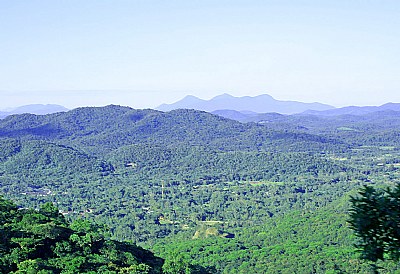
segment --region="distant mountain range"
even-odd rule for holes
[[[362,107],[356,106],[352,106],[322,111],[308,110],[304,112],[298,114],[294,114],[290,116],[308,116],[312,119],[311,117],[328,117],[351,116],[362,116],[370,114],[379,113],[383,115],[400,116],[400,103],[389,103],[381,106],[366,106]],[[277,113],[255,113],[243,112],[232,110],[219,110],[211,112],[211,113],[222,117],[242,122],[270,122],[283,121],[284,117],[289,115]]]
[[[58,112],[63,112],[68,111],[68,109],[60,105],[52,104],[30,104],[32,105],[27,105],[18,107],[11,110],[5,111],[0,111],[0,119],[4,118],[10,115],[17,114],[29,113],[32,114],[41,115],[50,114]]]
[[[350,106],[339,108],[335,108],[329,105],[318,103],[305,103],[293,101],[282,101],[276,100],[271,96],[266,94],[253,97],[248,96],[242,97],[235,97],[228,94],[223,94],[208,100],[203,100],[191,95],[187,96],[183,99],[173,104],[166,104],[160,105],[157,109],[161,111],[169,111],[177,109],[193,109],[205,111],[226,118],[242,122],[255,122],[275,120],[283,115],[307,115],[320,116],[363,115],[378,112],[395,111],[400,113],[400,103],[389,103],[379,106]]]
[[[240,97],[235,97],[226,93],[208,100],[204,100],[194,96],[190,95],[175,103],[169,104],[163,104],[155,109],[164,112],[179,109],[192,109],[209,112],[222,117],[242,122],[255,122],[275,120],[279,117],[286,115],[299,115],[324,116],[356,115],[357,116],[378,112],[385,112],[389,111],[400,112],[400,103],[389,103],[379,106],[350,106],[338,108],[325,104],[319,103],[306,103],[294,101],[282,101],[274,99],[272,96],[265,94],[253,97],[248,96]],[[60,105],[52,104],[31,104],[4,111],[0,111],[0,120],[10,115],[27,113],[39,115],[43,115],[68,111],[68,109]]]
[[[379,106],[351,106],[334,109],[322,111],[310,110],[305,111],[303,114],[307,114],[323,116],[328,116],[349,115],[362,115],[380,111],[400,111],[400,104],[398,103],[389,103]]]
[[[253,97],[248,96],[240,97],[235,97],[225,93],[208,100],[204,100],[190,95],[175,103],[171,104],[163,104],[156,108],[157,110],[164,111],[169,111],[177,109],[194,109],[209,112],[220,110],[229,110],[238,111],[245,114],[249,112],[258,113],[276,112],[283,114],[291,114],[300,113],[308,110],[321,111],[334,109],[334,107],[329,105],[318,103],[306,103],[294,101],[282,101],[274,99],[272,96],[265,94]]]

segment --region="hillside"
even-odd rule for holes
[[[81,108],[64,113],[60,113],[42,116],[27,114],[8,117],[0,121],[0,137],[16,138],[26,140],[40,140],[55,141],[64,145],[78,146],[87,153],[103,155],[108,152],[125,145],[140,144],[162,145],[168,147],[174,147],[179,145],[194,146],[207,144],[207,147],[220,150],[253,150],[258,149],[269,150],[280,149],[284,150],[296,143],[305,140],[309,141],[318,148],[329,144],[323,138],[306,134],[288,133],[272,130],[260,125],[252,124],[244,124],[201,111],[180,109],[168,112],[162,112],[151,110],[135,110],[127,107],[113,106],[99,108]],[[283,142],[277,147],[279,140]]]
[[[292,131],[318,135],[338,139],[345,140],[349,143],[362,145],[376,143],[377,139],[374,136],[368,137],[367,131],[380,136],[381,139],[391,140],[391,142],[395,141],[393,134],[396,135],[400,126],[400,111],[388,110],[383,111],[378,108],[377,111],[368,112],[356,115],[350,114],[326,115],[302,114],[288,115],[284,115],[276,113],[252,114],[246,114],[226,110],[213,112],[213,114],[230,119],[236,120],[245,123],[257,123],[265,126],[272,130],[279,131]]]
[[[366,272],[369,265],[357,258],[353,246],[355,240],[347,226],[348,197],[365,183],[383,187],[400,181],[400,119],[396,112],[385,112],[354,116],[350,115],[323,117],[312,115],[288,115],[270,114],[261,122],[242,123],[201,111],[184,109],[165,112],[153,110],[140,110],[111,105],[106,107],[75,109],[67,112],[44,115],[23,114],[10,116],[0,121],[0,193],[7,198],[13,199],[18,206],[39,209],[46,202],[55,203],[67,220],[87,219],[106,226],[113,240],[133,241],[164,259],[167,266],[191,269],[195,273],[240,273],[246,269],[261,273],[279,273],[280,266],[305,273],[340,270],[347,273]],[[389,262],[382,264],[389,274],[398,268]]]

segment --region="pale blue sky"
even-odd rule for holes
[[[88,105],[120,104],[140,108],[155,107],[162,103],[172,103],[189,94],[208,99],[222,93],[229,93],[236,96],[253,96],[266,93],[280,100],[317,101],[337,106],[354,105],[378,105],[388,102],[400,102],[400,1],[370,0],[269,1],[201,0],[159,0],[0,0],[0,109],[34,103],[57,103],[70,108]]]

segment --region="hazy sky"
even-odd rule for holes
[[[222,93],[229,93],[236,96],[253,96],[266,93],[279,100],[317,101],[337,106],[352,105],[378,105],[388,102],[400,102],[400,1],[372,0],[259,1],[211,0],[158,0],[0,0],[0,109],[34,103],[56,103],[71,108],[79,106],[117,104],[140,108],[155,107],[164,102],[172,103],[189,94],[208,99]]]

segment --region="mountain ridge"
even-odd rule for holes
[[[320,111],[334,109],[333,106],[316,102],[312,103],[306,103],[294,101],[282,101],[274,99],[273,97],[267,94],[263,94],[252,97],[248,96],[236,97],[224,92],[223,94],[216,96],[209,100],[204,100],[192,95],[187,96],[181,100],[171,104],[162,104],[155,109],[162,111],[169,111],[180,108],[193,109],[209,112],[226,109],[234,110],[239,112],[248,111],[260,113],[273,112],[284,114],[291,114],[300,113],[309,110],[316,110]]]
[[[70,110],[63,106],[55,104],[28,104],[30,105],[25,105],[21,106],[5,111],[0,111],[0,119],[2,119],[10,115],[19,114],[30,113],[28,114],[43,115],[50,114],[60,112],[64,112]]]
[[[400,111],[400,103],[394,103],[390,102],[379,106],[347,106],[345,107],[328,110],[322,111],[308,110],[302,113],[303,114],[307,114],[325,116],[351,115],[362,115],[380,111]]]
[[[383,115],[396,115],[398,112],[400,115],[400,103],[387,103],[380,106],[350,106],[328,110],[322,111],[308,110],[304,112],[290,115],[289,116],[300,116],[328,117],[355,116],[365,116],[365,115],[381,113]],[[242,111],[238,111],[229,109],[222,109],[213,111],[211,113],[225,118],[235,120],[241,122],[261,122],[267,120],[271,117],[277,117],[288,116],[285,114],[281,114],[276,112],[258,113]]]

